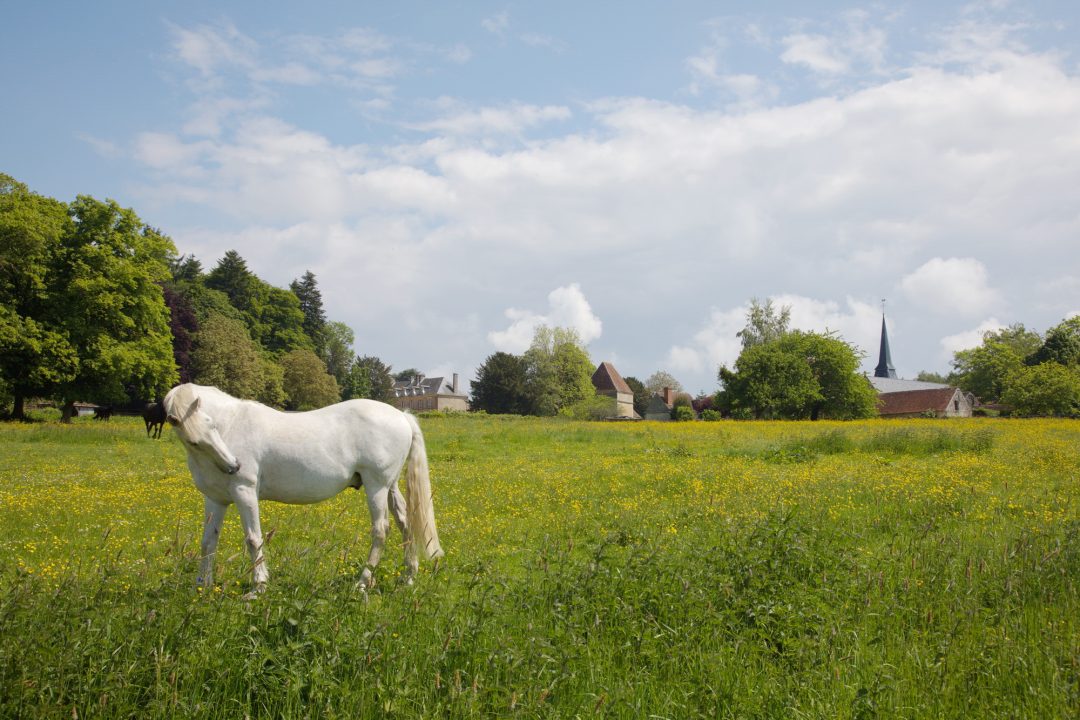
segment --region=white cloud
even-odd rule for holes
[[[748,306],[742,305],[728,310],[712,309],[706,323],[694,336],[691,346],[676,345],[672,347],[666,359],[666,365],[676,372],[700,373],[704,370],[711,370],[714,374],[720,365],[732,366],[741,351],[741,341],[736,335],[745,325]]]
[[[472,57],[472,51],[468,46],[459,43],[450,48],[445,51],[446,58],[452,62],[459,65],[467,63]]]
[[[506,330],[488,333],[488,339],[495,348],[506,352],[519,353],[524,352],[530,345],[536,329],[541,326],[570,328],[577,331],[583,343],[587,344],[601,336],[602,330],[602,322],[593,312],[591,307],[577,283],[557,288],[548,295],[548,311],[543,315],[531,311],[512,308],[505,310],[505,316],[513,322]]]
[[[508,12],[504,11],[495,15],[485,18],[481,22],[481,26],[490,33],[500,36],[504,36],[509,27],[510,22]]]
[[[486,135],[490,134],[513,135],[546,123],[569,119],[573,115],[568,107],[555,105],[539,106],[516,103],[501,107],[461,108],[458,103],[448,102],[457,112],[432,121],[411,124],[414,129],[443,133],[451,135]]]
[[[780,57],[785,63],[804,65],[816,72],[835,74],[849,71],[849,63],[834,47],[829,38],[821,35],[809,35],[801,33],[787,36],[782,40],[785,50]]]
[[[215,28],[205,25],[190,29],[170,24],[173,37],[173,48],[179,58],[185,63],[198,70],[204,78],[212,76],[223,66],[254,67],[258,44],[231,25]]]
[[[77,133],[78,139],[90,146],[99,156],[110,159],[124,157],[127,152],[114,142],[86,133]]]
[[[520,39],[524,44],[533,47],[547,49],[560,54],[567,51],[568,47],[566,43],[558,39],[548,35],[533,32],[521,34]]]
[[[955,352],[980,346],[985,333],[1001,330],[1006,326],[995,318],[991,317],[980,323],[977,327],[944,337],[940,341],[942,359],[951,360]]]
[[[937,257],[928,261],[900,281],[901,288],[913,303],[934,312],[947,315],[960,314],[971,317],[980,314],[1000,303],[999,292],[990,286],[987,269],[983,263],[973,258],[943,258]]]
[[[872,71],[879,71],[884,67],[887,44],[887,35],[882,29],[872,24],[871,15],[864,10],[852,10],[842,14],[838,27],[828,29],[828,34],[800,32],[790,34],[782,38],[781,43],[785,48],[780,59],[786,63],[805,66],[813,72],[825,75],[839,75],[851,72],[856,66],[865,67]]]

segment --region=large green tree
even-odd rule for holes
[[[795,331],[783,334],[779,339],[749,346],[742,351],[732,370],[721,366],[718,377],[723,387],[716,397],[716,406],[724,412],[739,417],[751,417],[761,419],[848,419],[873,416],[876,412],[877,397],[867,378],[859,372],[860,355],[853,347],[838,337],[810,332]]]
[[[1075,366],[1080,365],[1080,314],[1066,319],[1056,326],[1047,331],[1043,344],[1025,360],[1028,365],[1035,365],[1047,362],[1055,362],[1064,366]]]
[[[325,335],[327,320],[323,305],[322,297],[314,274],[309,269],[303,276],[290,284],[290,289],[299,301],[299,306],[304,316],[302,327],[318,354],[323,355],[326,341]]]
[[[779,339],[789,331],[790,317],[790,306],[781,306],[777,308],[769,298],[763,304],[756,298],[752,298],[747,314],[747,321],[745,327],[737,333],[744,349],[756,345],[768,343]]]
[[[61,240],[72,232],[66,204],[31,192],[24,184],[0,173],[0,388],[4,388],[13,407],[12,415],[18,419],[24,417],[24,399],[31,395],[51,395],[64,383],[73,379],[78,369],[78,357],[63,328],[62,314],[56,306],[53,277],[63,256]]]
[[[631,389],[634,397],[633,402],[635,412],[640,416],[644,417],[644,415],[652,396],[652,392],[639,380],[633,376],[628,376],[623,379]]]
[[[344,400],[344,395],[355,356],[352,348],[356,338],[353,331],[346,323],[332,321],[325,324],[325,341],[322,356],[328,371],[334,377],[342,391]]]
[[[214,386],[236,397],[258,400],[274,407],[283,404],[285,397],[283,386],[283,369],[263,354],[258,346],[251,338],[243,321],[215,313],[202,322],[196,336],[191,356],[195,382]]]
[[[1001,399],[1008,376],[1020,369],[1025,363],[1025,359],[1039,350],[1043,343],[1039,334],[1028,330],[1022,324],[1018,323],[1001,330],[985,332],[981,346],[956,352],[952,362],[954,370],[949,379],[961,388],[972,393],[985,402]]]
[[[286,410],[312,410],[340,401],[340,390],[334,377],[327,372],[324,362],[310,349],[301,348],[291,351],[283,356],[280,363],[284,372],[284,388],[286,396]]]
[[[661,394],[665,388],[669,388],[676,394],[680,393],[684,391],[683,387],[679,381],[669,372],[662,370],[657,370],[645,380],[644,385],[650,394]]]
[[[1080,417],[1080,369],[1076,366],[1066,366],[1054,361],[1049,361],[1033,366],[1021,366],[1009,375],[1000,400],[1010,407],[1014,414],[1024,416]]]
[[[160,397],[177,379],[168,314],[160,284],[169,279],[168,259],[176,254],[171,239],[143,224],[133,210],[124,209],[112,201],[100,201],[81,195],[70,206],[72,229],[62,237],[59,264],[50,284],[54,322],[66,334],[80,358],[76,375],[60,386],[68,411],[75,399],[92,399],[103,402],[121,402],[133,398]]]
[[[390,402],[393,398],[393,384],[392,367],[384,363],[377,356],[363,356],[356,359],[353,370],[357,377],[353,384],[353,393],[350,397],[365,397],[384,402]]]
[[[561,408],[576,404],[596,393],[591,381],[594,366],[576,331],[568,328],[540,326],[535,332],[532,344],[523,357],[526,368],[526,390],[529,400],[531,414],[549,416],[557,414]]]
[[[232,305],[242,312],[251,312],[255,303],[254,297],[257,291],[258,279],[248,268],[246,262],[236,250],[228,250],[213,269],[205,277],[205,283],[206,287],[225,293]]]
[[[526,391],[526,380],[527,370],[525,362],[522,357],[499,351],[489,356],[477,370],[476,379],[470,382],[471,390],[470,407],[474,410],[481,410],[491,414],[527,414],[530,408],[529,398]]]
[[[298,348],[313,348],[314,344],[304,330],[306,318],[299,298],[290,290],[275,287],[263,281],[249,269],[245,260],[234,250],[229,250],[206,276],[204,283],[207,288],[223,292],[228,298],[230,305],[236,309],[247,325],[252,339],[268,352],[279,355]]]
[[[267,351],[276,354],[286,353],[299,348],[311,349],[314,344],[304,330],[304,315],[297,297],[290,291],[275,287],[257,279],[258,287],[256,295],[257,303],[249,316],[249,325],[252,329],[253,338]]]

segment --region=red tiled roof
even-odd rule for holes
[[[591,379],[593,384],[597,391],[615,391],[619,393],[633,394],[633,392],[610,362],[604,361],[598,366]]]
[[[930,411],[944,414],[958,389],[951,387],[940,388],[886,393],[879,394],[880,403],[879,414],[883,416],[919,413]]]

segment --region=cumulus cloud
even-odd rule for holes
[[[977,327],[944,337],[939,341],[942,349],[942,358],[948,360],[952,358],[955,352],[980,346],[985,333],[997,331],[1002,329],[1006,326],[995,318],[991,317],[980,323]]]
[[[949,315],[959,313],[966,316],[978,315],[998,304],[1000,300],[999,292],[990,286],[988,272],[984,264],[973,258],[943,258],[937,257],[928,261],[900,281],[901,289],[914,304],[937,313]]]
[[[541,326],[570,328],[577,331],[583,343],[587,344],[601,336],[602,330],[602,322],[594,313],[577,283],[557,288],[548,294],[548,309],[544,314],[512,308],[505,310],[505,316],[512,321],[509,327],[502,331],[494,331],[488,334],[488,339],[497,350],[513,353],[523,353],[530,345],[536,329]]]

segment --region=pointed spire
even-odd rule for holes
[[[874,372],[874,377],[893,378],[898,378],[895,368],[892,363],[886,327],[884,311],[884,299],[883,302],[883,309],[879,357],[879,361]]]

